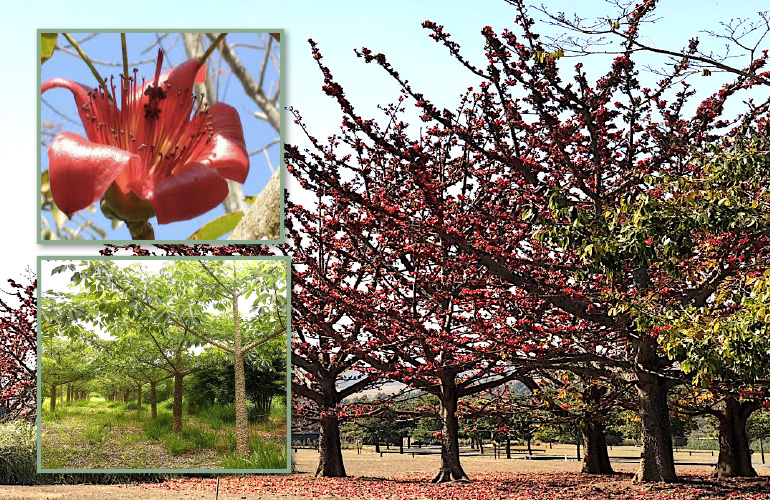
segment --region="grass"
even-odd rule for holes
[[[234,450],[235,446],[234,437],[232,440],[232,447],[222,460],[220,466],[224,469],[251,469],[255,468],[266,469],[281,469],[287,467],[286,455],[286,451],[284,443],[268,441],[263,440],[257,435],[250,436],[250,443],[251,453],[247,456],[238,455]]]
[[[157,417],[157,418],[146,421],[143,425],[145,435],[152,440],[159,440],[164,436],[170,433],[171,431],[173,421],[173,417],[171,413],[167,411],[159,411]]]
[[[283,469],[286,465],[286,415],[273,408],[271,417],[265,422],[254,422],[255,418],[251,418],[251,451],[246,457],[235,454],[236,447],[234,433],[235,410],[233,405],[211,405],[198,415],[184,414],[182,432],[171,432],[173,421],[173,401],[167,400],[158,404],[158,418],[151,419],[148,411],[136,412],[136,404],[99,401],[69,403],[52,413],[43,408],[41,415],[43,426],[42,464],[44,469],[61,468],[93,469],[98,468],[150,468],[235,468]]]

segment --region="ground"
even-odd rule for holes
[[[383,499],[436,500],[528,499],[532,500],[579,499],[601,500],[613,498],[655,500],[714,500],[728,498],[735,500],[770,500],[770,467],[755,464],[761,477],[755,479],[713,480],[708,477],[714,459],[709,452],[680,452],[676,454],[678,463],[677,470],[685,481],[677,485],[632,484],[632,472],[637,465],[630,458],[638,455],[639,447],[616,447],[611,453],[617,460],[612,464],[620,474],[611,477],[579,475],[580,464],[576,460],[552,459],[526,459],[519,452],[514,459],[496,458],[488,451],[484,456],[463,456],[463,466],[473,481],[469,484],[453,484],[433,485],[428,480],[438,469],[438,455],[400,454],[395,449],[380,455],[366,448],[359,454],[354,450],[344,450],[344,458],[347,471],[352,477],[345,479],[315,478],[313,474],[317,463],[317,453],[313,450],[298,450],[295,456],[297,475],[280,475],[229,477],[220,479],[218,500],[248,499],[253,500],[317,498],[324,500],[358,499],[363,500]],[[0,498],[26,500],[58,499],[99,500],[106,498],[119,500],[136,499],[181,499],[216,498],[217,479],[184,478],[159,484],[104,486],[87,485],[32,487],[0,487]],[[574,456],[574,447],[555,447],[536,454]]]

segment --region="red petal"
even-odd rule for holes
[[[176,117],[182,116],[188,120],[195,102],[192,98],[194,83],[206,81],[206,65],[198,66],[198,60],[191,59],[161,74],[158,80],[159,86],[166,91],[166,98],[159,101],[158,105],[161,120],[172,120]],[[150,100],[149,96],[144,95],[145,90],[154,83],[154,76],[145,79],[145,84],[137,87],[132,99],[139,102],[137,109],[141,110]]]
[[[224,177],[242,183],[246,180],[249,170],[249,158],[243,135],[243,131],[238,112],[232,107],[223,103],[217,103],[208,109],[214,133],[209,143],[193,161],[198,161],[207,166],[218,171]]]
[[[86,208],[101,199],[107,189],[122,170],[132,164],[141,163],[140,158],[136,155],[114,147],[91,142],[81,136],[68,132],[62,132],[54,140],[48,149],[50,185],[54,202],[63,212],[69,216],[82,209]]]
[[[173,176],[157,179],[153,187],[146,196],[155,211],[159,225],[194,218],[214,208],[223,201],[229,192],[226,180],[216,172],[198,162],[187,164],[175,171]]]
[[[62,78],[53,78],[41,84],[41,94],[53,88],[65,88],[71,91],[73,95],[81,121],[83,124],[88,139],[92,141],[98,141],[98,136],[96,133],[96,124],[100,122],[114,123],[120,121],[120,112],[113,102],[109,101],[100,103],[101,114],[112,114],[112,116],[99,116],[97,120],[92,120],[87,116],[93,116],[96,110],[92,109],[90,96],[88,95],[92,88],[85,85]]]

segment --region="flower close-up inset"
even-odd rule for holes
[[[50,186],[54,203],[69,217],[101,200],[102,211],[107,217],[128,222],[146,221],[154,215],[160,225],[191,219],[207,212],[223,201],[228,193],[227,178],[243,184],[249,172],[249,159],[238,112],[233,107],[219,102],[209,107],[204,106],[201,98],[194,95],[192,85],[205,80],[206,66],[193,58],[161,74],[163,52],[159,52],[154,79],[139,82],[136,68],[131,75],[120,75],[118,87],[114,77],[97,89],[62,78],[49,79],[41,85],[41,93],[57,87],[69,89],[74,97],[87,138],[68,132],[58,134],[48,149]]]

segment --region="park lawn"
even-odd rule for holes
[[[252,455],[247,459],[235,455],[234,423],[224,407],[212,407],[208,412],[196,415],[184,412],[182,432],[171,433],[172,413],[167,402],[158,404],[158,417],[151,420],[149,404],[138,413],[134,404],[100,401],[81,401],[67,404],[52,414],[44,403],[41,418],[41,469],[286,469],[286,415],[274,414],[265,422],[250,424]]]

